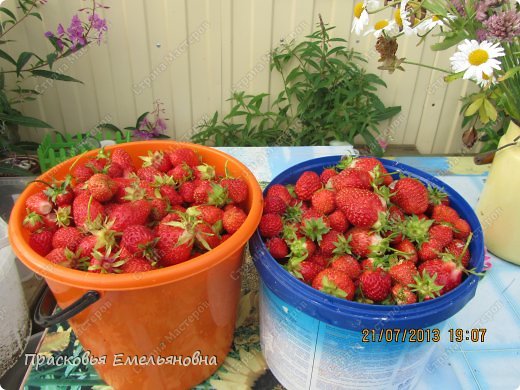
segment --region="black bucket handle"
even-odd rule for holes
[[[92,304],[99,300],[100,296],[99,292],[92,290],[87,291],[84,295],[69,306],[57,313],[53,314],[52,313],[56,305],[56,301],[48,286],[47,286],[36,306],[34,316],[34,322],[38,325],[44,328],[47,328],[51,326],[67,320],[79,313]]]

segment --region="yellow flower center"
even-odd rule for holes
[[[490,75],[489,77],[486,73],[482,72],[482,76],[483,80],[487,80],[486,81],[490,79]]]
[[[389,24],[388,20],[381,20],[377,22],[376,22],[374,26],[375,30],[382,30],[389,25]]]
[[[361,15],[365,8],[364,9],[364,5],[361,1],[360,3],[357,3],[354,8],[354,16],[359,19],[361,16]]]
[[[435,16],[431,16],[433,17],[431,18],[433,22],[439,21],[440,19],[437,15],[433,15]]]
[[[488,52],[480,48],[473,51],[469,54],[468,60],[471,65],[477,66],[482,64],[486,62],[489,58]]]
[[[399,7],[394,13],[394,17],[395,21],[398,25],[398,26],[402,27],[403,25],[403,23],[400,12],[400,11]]]

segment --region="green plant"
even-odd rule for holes
[[[56,33],[46,31],[45,36],[52,47],[52,51],[43,56],[33,52],[23,51],[15,58],[8,53],[9,49],[15,47],[16,42],[8,38],[11,31],[25,21],[31,18],[42,21],[42,17],[38,11],[39,7],[47,2],[43,0],[16,0],[17,10],[13,11],[4,6],[0,7],[0,58],[3,62],[0,68],[0,139],[1,145],[0,156],[10,155],[16,153],[34,152],[39,144],[32,142],[21,142],[18,133],[18,126],[38,128],[52,128],[51,125],[37,118],[24,115],[16,106],[22,103],[34,100],[40,95],[55,81],[80,81],[64,74],[60,68],[52,68],[61,59],[74,55],[79,50],[94,42],[100,42],[102,36],[107,29],[106,21],[99,16],[98,8],[107,8],[92,0],[90,7],[83,8],[73,16],[69,26],[65,29],[60,23]],[[26,87],[25,82],[29,79],[51,79],[33,87]]]
[[[393,0],[385,1],[381,7],[379,0],[365,0],[355,5],[353,29],[359,35],[369,23],[369,15],[392,10],[392,17],[378,20],[367,33],[373,33],[377,38],[376,48],[380,55],[381,69],[392,71],[397,69],[404,70],[401,64],[412,64],[447,73],[445,80],[449,82],[462,78],[470,80],[479,86],[480,91],[463,98],[463,128],[467,128],[463,136],[464,143],[468,146],[473,145],[481,132],[483,136],[479,139],[484,142],[483,151],[488,150],[500,137],[503,125],[507,126],[510,119],[520,124],[520,0]],[[451,69],[447,70],[424,64],[409,61],[397,56],[398,41],[401,36],[418,35],[422,44],[430,33],[442,39],[430,47],[434,51],[443,51],[457,46],[456,52],[450,57]]]
[[[271,58],[271,71],[276,70],[283,79],[284,87],[272,102],[269,109],[265,109],[269,94],[247,95],[243,92],[234,92],[231,98],[232,110],[220,120],[218,112],[208,121],[201,125],[198,132],[191,137],[193,141],[201,143],[213,142],[217,146],[227,145],[234,146],[285,145],[324,145],[333,140],[346,141],[353,144],[357,136],[361,136],[375,155],[382,155],[384,151],[376,136],[379,132],[377,124],[395,115],[400,111],[400,107],[386,107],[376,94],[379,86],[386,87],[384,81],[374,74],[368,73],[358,64],[366,61],[360,53],[346,47],[344,39],[330,37],[329,32],[335,27],[326,27],[320,18],[319,28],[300,43],[284,43],[273,51]]]

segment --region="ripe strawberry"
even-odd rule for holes
[[[314,192],[321,188],[322,186],[319,176],[316,172],[310,171],[306,171],[301,174],[296,183],[295,188],[295,192],[299,199],[304,200],[310,200]]]
[[[345,215],[350,223],[356,226],[370,228],[379,222],[380,214],[386,210],[386,207],[377,195],[367,190],[355,188],[347,188],[340,191],[336,194],[336,202],[337,206]]]
[[[120,256],[120,251],[114,253],[110,247],[106,249],[95,250],[92,252],[92,256],[90,260],[90,264],[88,267],[89,272],[105,274],[110,273],[122,273],[121,266],[125,263],[125,259]]]
[[[469,266],[469,262],[471,257],[471,254],[468,247],[464,252],[464,248],[466,244],[465,242],[459,239],[455,239],[445,247],[446,251],[451,254],[456,258],[460,259],[461,264],[466,268]]]
[[[71,210],[71,206],[67,206],[63,208],[60,207],[56,212],[52,212],[48,214],[41,216],[43,221],[45,229],[53,231],[57,230],[59,226],[60,227],[69,226],[71,223],[71,215],[70,217]]]
[[[189,203],[194,203],[195,199],[194,198],[194,193],[197,186],[197,183],[192,181],[188,181],[181,184],[178,191],[184,202]]]
[[[329,268],[320,272],[314,279],[312,283],[312,287],[330,295],[349,300],[353,300],[355,293],[355,285],[347,274],[339,270],[331,268]]]
[[[315,278],[323,269],[320,265],[314,262],[307,260],[305,260],[300,262],[294,267],[295,269],[289,271],[293,274],[299,279],[308,284],[311,284]]]
[[[329,232],[330,228],[328,225],[328,221],[326,221],[324,217],[314,217],[307,218],[308,213],[307,211],[302,219],[300,228],[300,232],[304,234],[308,238],[319,243],[321,242],[323,235]]]
[[[151,220],[155,221],[159,221],[163,218],[168,214],[168,208],[169,206],[167,201],[163,199],[159,199],[155,198],[150,201],[151,210],[150,211],[150,216]]]
[[[161,186],[159,191],[160,191],[161,196],[163,199],[167,199],[168,201],[171,206],[176,205],[181,205],[184,201],[181,195],[176,191],[174,187],[170,186]]]
[[[108,215],[110,221],[113,222],[111,229],[117,232],[123,232],[126,227],[133,225],[144,225],[146,222],[151,212],[151,204],[144,200],[136,200],[138,201],[127,203],[117,204]]]
[[[87,183],[88,190],[92,197],[100,202],[106,202],[110,200],[114,195],[117,191],[117,185],[107,174],[98,173],[91,176]]]
[[[97,244],[97,237],[93,235],[89,235],[82,238],[77,247],[78,256],[91,258],[92,252],[95,248]]]
[[[326,189],[321,189],[312,194],[311,202],[313,209],[317,211],[322,214],[328,215],[334,211],[336,207],[335,202],[335,194],[333,191]]]
[[[372,258],[368,258],[361,260],[360,264],[362,271],[367,270],[371,270],[375,269],[374,263],[374,259]]]
[[[266,242],[266,246],[270,253],[273,257],[274,258],[278,260],[281,260],[288,256],[289,252],[288,246],[287,245],[285,241],[281,238],[277,237],[273,237],[273,238],[267,240]]]
[[[152,231],[144,225],[132,225],[124,228],[122,235],[120,245],[128,250],[132,255],[139,257],[143,257],[151,261],[156,260],[155,246],[157,241]]]
[[[43,228],[46,226],[44,222],[43,218],[41,215],[31,211],[27,210],[28,212],[22,223],[23,227],[27,229],[28,231],[33,232]]]
[[[132,273],[145,272],[153,270],[153,266],[146,259],[137,257],[129,257],[125,262],[120,268],[123,273]]]
[[[259,228],[260,234],[264,237],[268,238],[278,236],[282,232],[283,226],[283,222],[281,216],[277,214],[264,214],[260,221]]]
[[[405,215],[401,209],[394,205],[391,205],[388,209],[388,219],[395,222],[404,221],[405,219]]]
[[[177,183],[183,183],[190,180],[193,176],[193,171],[191,167],[184,163],[174,167],[174,168],[168,171],[168,176],[172,177]]]
[[[195,215],[198,218],[212,226],[222,221],[224,213],[224,211],[216,206],[206,205],[199,205],[197,206],[193,206],[187,209],[187,213]]]
[[[72,207],[73,217],[76,226],[81,228],[85,226],[86,223],[91,223],[97,220],[101,221],[104,216],[104,209],[103,205],[96,200],[91,197],[87,192],[78,196],[74,199]]]
[[[216,183],[205,180],[199,182],[194,191],[193,195],[195,204],[206,204],[218,206],[222,206],[226,204],[228,200],[227,191],[224,187]]]
[[[43,231],[32,232],[29,237],[29,246],[37,253],[42,256],[46,256],[53,248],[52,244],[52,240],[54,233],[48,230],[41,230]]]
[[[391,176],[388,173],[386,169],[379,160],[373,157],[360,157],[355,159],[354,159],[350,165],[350,167],[370,172],[377,182],[382,181],[382,184],[388,186],[393,180]]]
[[[66,179],[60,183],[58,182],[53,182],[48,188],[43,191],[45,195],[47,195],[48,199],[58,207],[63,207],[67,206],[71,204],[74,198],[74,194],[70,182],[71,178],[68,174]]]
[[[433,219],[438,223],[445,222],[449,223],[453,225],[457,222],[460,218],[457,212],[453,209],[451,207],[441,204],[433,207],[431,217]]]
[[[227,191],[229,197],[232,202],[238,204],[243,202],[247,199],[249,191],[247,183],[243,179],[239,178],[225,178],[220,183]]]
[[[245,221],[247,217],[246,213],[241,209],[237,207],[231,207],[224,211],[222,222],[224,229],[230,234],[235,233],[242,225]]]
[[[383,254],[387,246],[387,241],[383,240],[379,234],[365,228],[354,227],[347,231],[347,235],[352,252],[354,254],[360,257],[367,257],[372,254]]]
[[[83,163],[84,164],[78,164],[78,165],[74,167],[72,174],[75,178],[77,183],[83,183],[85,182],[95,173],[93,169],[89,166],[87,164]]]
[[[263,210],[264,214],[267,213],[273,213],[283,215],[285,212],[287,208],[287,203],[281,198],[278,196],[275,195],[271,196],[267,196],[264,200],[264,206]]]
[[[412,304],[417,302],[417,297],[414,292],[412,292],[410,288],[406,286],[400,284],[396,284],[392,287],[391,292],[392,296],[395,301],[397,305],[403,305]]]
[[[169,157],[165,155],[162,151],[148,151],[148,155],[138,157],[143,161],[142,168],[149,167],[153,167],[159,171],[165,173],[172,169],[172,165]]]
[[[113,149],[111,157],[112,162],[117,164],[121,166],[123,170],[129,172],[133,172],[135,169],[131,156],[125,150],[121,148],[116,148],[118,149]]]
[[[37,193],[32,195],[27,198],[25,204],[26,208],[31,211],[35,213],[40,215],[44,215],[49,214],[52,210],[52,204],[49,200],[47,196],[42,192]]]
[[[294,199],[293,198],[286,187],[280,184],[274,184],[269,187],[267,191],[266,197],[276,196],[280,197],[286,204],[292,203],[290,202]]]
[[[137,170],[137,176],[142,180],[151,183],[155,181],[155,177],[157,176],[161,176],[161,171],[152,166],[147,166],[149,167],[142,167]]]
[[[447,284],[450,277],[448,269],[445,267],[445,263],[440,259],[432,259],[423,262],[418,268],[419,273],[424,279],[425,273],[431,278],[431,282],[426,279],[426,284],[429,288],[424,291],[416,291],[420,301],[426,298],[430,299],[443,294],[446,291],[443,291],[445,285]],[[420,285],[422,283],[417,283],[417,277],[416,279],[416,284]]]
[[[358,278],[362,271],[361,267],[359,263],[353,256],[347,255],[342,255],[332,260],[330,265],[333,269],[337,269],[341,271],[346,273],[353,281]]]
[[[333,168],[325,168],[320,175],[320,179],[323,185],[327,185],[327,184],[331,178],[337,175],[339,173]]]
[[[331,229],[335,230],[341,233],[345,233],[349,227],[349,223],[344,213],[340,210],[335,210],[334,212],[328,215],[328,219],[329,223]]]
[[[419,180],[405,177],[396,181],[394,189],[394,194],[391,198],[392,202],[398,206],[407,214],[421,214],[427,211],[429,202],[427,189]]]
[[[434,225],[430,227],[429,231],[429,235],[430,239],[434,239],[438,241],[443,248],[451,242],[453,238],[453,229],[448,226],[440,224],[441,225]]]
[[[402,286],[407,286],[414,283],[414,278],[418,273],[417,269],[414,263],[410,261],[406,261],[392,265],[388,272],[390,276],[394,283],[404,285]]]
[[[218,246],[221,242],[219,235],[215,233],[211,226],[206,223],[202,222],[195,225],[194,232],[195,230],[195,241],[198,248],[208,251]]]
[[[431,240],[423,243],[420,247],[418,251],[418,256],[421,261],[424,261],[433,259],[437,257],[438,257],[439,253],[442,249],[442,246],[440,242],[434,239],[431,239]]]
[[[347,168],[339,173],[337,176],[332,177],[330,183],[335,190],[339,191],[345,188],[356,188],[370,190],[371,188],[372,178],[370,174],[366,171],[358,169],[352,168]]]
[[[74,227],[62,227],[56,231],[52,239],[52,244],[53,248],[67,248],[74,252],[79,244],[83,238],[83,235],[79,229]]]
[[[331,230],[323,236],[319,244],[322,254],[328,257],[332,256],[334,254],[342,255],[351,253],[351,249],[349,245],[349,241],[345,237],[344,235],[335,230]]]
[[[157,248],[160,259],[159,264],[162,266],[168,266],[177,264],[188,260],[190,257],[194,242],[194,235],[181,227],[164,225],[158,231],[158,237]]]
[[[199,165],[200,161],[199,157],[196,152],[188,148],[179,148],[169,153],[169,157],[172,164],[175,167],[184,163],[191,167],[195,167]]]
[[[73,268],[73,264],[72,259],[73,253],[67,248],[55,248],[45,256],[46,259],[55,264],[58,264],[69,268]],[[68,251],[67,253],[64,251]],[[66,255],[70,254],[70,256]]]
[[[466,220],[460,218],[458,219],[457,219],[453,225],[453,236],[457,239],[466,240],[467,238],[471,232],[471,228],[469,224]]]
[[[418,256],[417,251],[413,243],[407,239],[404,239],[400,242],[392,245],[396,250],[405,253],[403,254],[398,254],[400,259],[401,258],[408,261],[409,261],[413,263],[417,263],[418,259]]]
[[[113,179],[116,178],[120,178],[123,176],[124,172],[123,168],[117,163],[112,161],[104,168],[103,172],[105,172],[109,177]]]
[[[359,285],[362,293],[364,297],[369,299],[375,302],[380,302],[386,299],[390,293],[391,287],[391,278],[388,273],[387,273],[380,268],[373,270],[366,270],[360,275],[359,280]]]
[[[324,269],[328,267],[329,265],[329,258],[326,256],[320,251],[314,251],[313,255],[308,257],[308,260],[313,262],[317,264]]]

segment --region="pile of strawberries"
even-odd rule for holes
[[[26,202],[27,214],[23,222],[24,227],[30,231],[29,244],[37,253],[54,263],[67,267],[95,273],[130,273],[147,271],[184,262],[216,247],[238,230],[248,216],[243,205],[248,197],[248,185],[243,179],[217,175],[214,167],[202,162],[200,156],[190,148],[179,148],[168,151],[149,151],[137,167],[130,156],[123,148],[115,148],[109,153],[101,150],[96,157],[84,163],[71,166],[70,174],[63,180],[45,184],[45,189],[27,198]]]
[[[271,255],[295,277],[317,289],[335,296],[364,303],[393,304],[403,305],[432,299],[446,293],[460,284],[467,269],[470,258],[468,246],[472,236],[470,225],[451,207],[447,195],[437,188],[427,187],[418,179],[402,176],[396,181],[376,157],[357,158],[347,157],[336,166],[324,169],[320,174],[312,171],[303,172],[294,185],[272,185],[266,193],[264,211],[259,227],[260,232]]]

